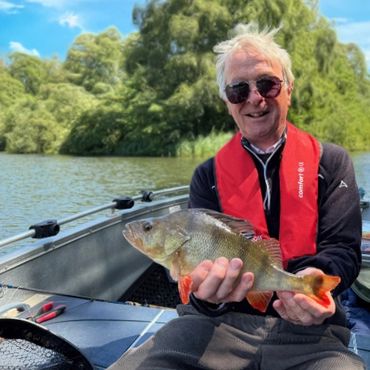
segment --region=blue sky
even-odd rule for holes
[[[135,3],[145,4],[145,0],[0,0],[0,57],[4,57],[8,53],[12,51],[21,51],[47,58],[57,55],[60,59],[64,59],[67,51],[75,38],[82,32],[88,32],[99,33],[114,24],[124,36],[135,30],[131,17],[132,10]],[[370,65],[370,2],[365,0],[321,0],[319,5],[321,14],[328,18],[335,26],[339,40],[343,42],[354,42],[359,45],[366,57],[369,69]]]

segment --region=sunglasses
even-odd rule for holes
[[[267,77],[262,77],[255,81],[256,88],[259,94],[264,98],[274,98],[278,96],[281,90],[282,83],[283,81],[276,77],[272,77],[266,76]],[[249,95],[251,90],[250,86],[250,82],[241,81],[236,83],[226,85],[225,92],[226,96],[230,103],[234,104],[238,104],[243,102],[247,99]]]

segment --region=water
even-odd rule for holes
[[[30,225],[48,219],[61,219],[86,210],[111,202],[115,197],[125,195],[139,195],[141,190],[152,190],[189,184],[193,172],[196,166],[202,160],[170,158],[135,158],[113,157],[82,157],[60,156],[30,155],[17,155],[0,153],[0,167],[1,171],[0,186],[0,240],[27,231]]]
[[[369,200],[370,198],[370,152],[364,153],[356,153],[352,154],[352,158],[354,165],[356,176],[358,186],[364,189],[366,193],[365,198]]]
[[[0,153],[0,167],[1,171],[0,184],[0,240],[28,230],[29,225],[48,219],[61,219],[97,206],[111,202],[115,197],[123,195],[138,195],[141,190],[152,190],[188,184],[196,165],[200,163],[202,159],[154,158],[95,157],[48,156],[42,155],[17,155]],[[364,188],[370,199],[370,153],[356,153],[352,155],[354,163],[358,185]]]

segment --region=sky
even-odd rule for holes
[[[20,51],[46,58],[58,56],[61,60],[65,59],[68,49],[78,35],[85,32],[100,33],[112,25],[116,26],[123,36],[127,35],[135,30],[131,17],[134,4],[145,4],[146,0],[0,0],[0,58],[4,58],[9,53],[13,51]],[[328,19],[334,26],[337,32],[338,39],[343,43],[354,42],[361,48],[366,57],[368,67],[370,70],[370,0],[320,0],[319,7],[320,13]]]

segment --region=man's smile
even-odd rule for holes
[[[258,118],[264,116],[270,112],[266,111],[262,111],[260,112],[253,112],[245,114],[247,116],[253,118]]]

